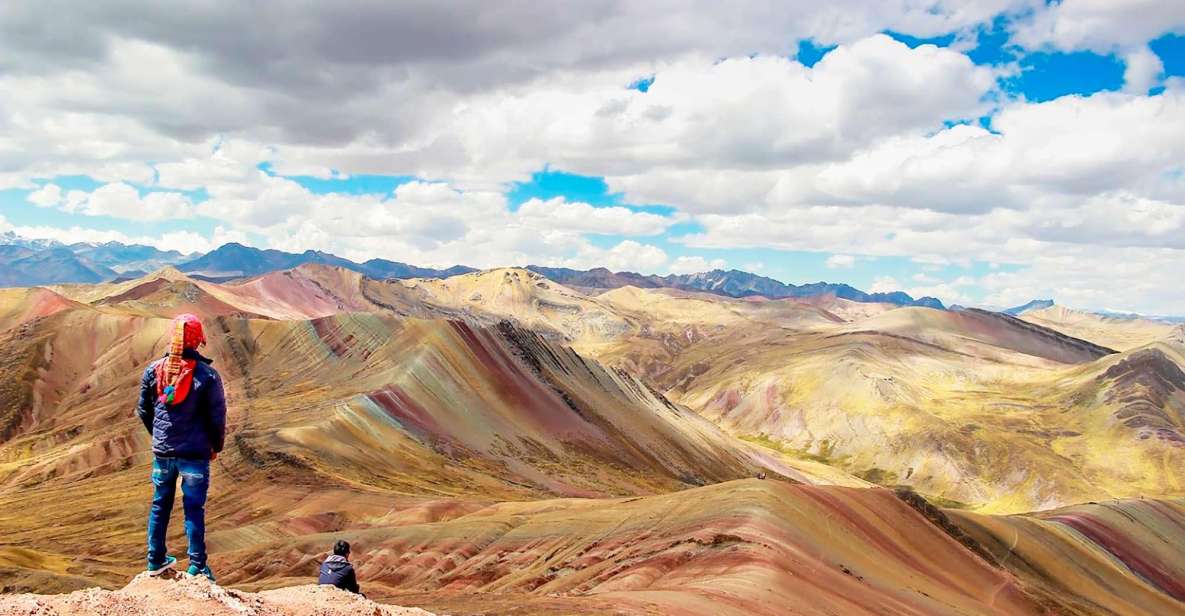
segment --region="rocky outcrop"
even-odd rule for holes
[[[343,616],[360,614],[379,616],[434,616],[421,609],[382,605],[352,593],[329,586],[306,585],[253,593],[224,588],[205,579],[175,572],[167,572],[158,577],[149,577],[147,573],[139,574],[123,589],[113,591],[94,588],[58,595],[38,595],[28,594],[0,597],[0,614],[7,616],[50,616],[84,614],[96,616],[186,616],[194,614],[213,616]]]

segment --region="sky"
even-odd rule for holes
[[[908,0],[680,2],[596,0],[538,3],[451,2],[255,3],[197,1],[84,3],[18,0],[0,4],[0,231],[63,241],[116,241],[203,252],[230,241],[291,251],[323,250],[356,260],[378,257],[422,265],[599,267],[659,274],[737,268],[796,284],[827,279],[871,291],[900,290],[957,304],[1005,307],[1045,297],[1076,308],[1185,315],[1185,3],[1172,0]]]

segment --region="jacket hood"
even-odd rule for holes
[[[343,570],[350,569],[353,565],[350,564],[350,560],[347,560],[338,556],[332,556],[325,559],[325,563],[321,563],[321,571],[327,571],[332,573],[336,573]]]

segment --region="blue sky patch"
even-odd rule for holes
[[[1053,52],[1034,52],[1019,59],[1020,74],[1002,80],[1002,85],[1007,92],[1023,96],[1027,101],[1042,102],[1051,100],[1067,95],[1089,95],[1099,91],[1118,90],[1123,87],[1125,64],[1115,55],[1102,55],[1092,52],[1084,51],[1071,53]]]
[[[401,185],[418,179],[410,176],[352,175],[347,177],[326,179],[309,176],[284,176],[315,194],[348,194],[352,195],[373,194],[389,195]]]
[[[373,194],[390,195],[398,186],[418,179],[412,176],[399,176],[360,174],[328,178],[320,178],[312,176],[280,176],[293,181],[300,185],[314,194],[348,194],[352,195]],[[270,176],[279,176],[272,168],[270,163],[264,162],[256,166]]]
[[[622,193],[610,193],[603,177],[588,176],[547,169],[533,173],[531,181],[515,183],[506,194],[510,211],[516,211],[525,202],[533,198],[546,201],[560,196],[569,202],[582,202],[597,207],[623,207],[632,211],[649,213],[669,217],[676,214],[678,208],[660,204],[638,204],[624,203]]]
[[[837,47],[835,45],[825,46],[819,45],[813,40],[807,39],[799,42],[797,53],[795,59],[800,63],[808,67],[812,67],[828,53]]]
[[[1159,56],[1164,66],[1164,73],[1166,77],[1175,76],[1185,76],[1185,35],[1173,35],[1169,34],[1149,42],[1150,49]]]
[[[907,34],[891,31],[886,31],[885,34],[900,42],[901,42],[912,48],[928,44],[940,47],[948,47],[953,43],[956,37],[956,33],[950,33],[938,36],[924,38],[912,36]]]
[[[644,93],[647,92],[656,79],[652,74],[651,76],[640,78],[629,84],[627,87]]]
[[[533,173],[530,181],[515,183],[507,194],[507,198],[512,210],[516,210],[519,205],[533,198],[547,200],[557,197],[563,197],[569,201],[585,202],[594,205],[619,205],[623,196],[619,193],[609,194],[607,184],[603,178],[546,169]]]
[[[1010,44],[1011,34],[1009,30],[1009,20],[1003,16],[995,18],[990,27],[980,27],[976,32],[976,46],[965,53],[976,65],[987,65],[991,66],[1004,64],[1014,61],[1022,52],[1021,48]]]
[[[78,190],[91,192],[104,184],[87,176],[57,176],[50,180],[37,182],[42,185],[51,183],[60,187],[64,192],[68,192],[72,190]]]

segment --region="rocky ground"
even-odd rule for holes
[[[330,586],[306,585],[253,593],[224,588],[205,579],[174,572],[168,572],[159,577],[150,577],[145,573],[138,575],[123,589],[112,591],[94,588],[58,595],[25,594],[0,597],[0,616],[54,616],[70,614],[84,614],[96,616],[178,616],[197,614],[213,616],[231,615],[238,616],[344,616],[348,615],[385,616],[434,616],[422,609],[382,605]]]

